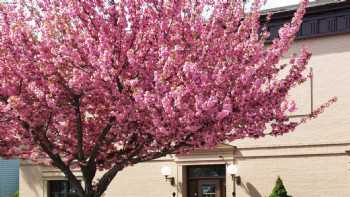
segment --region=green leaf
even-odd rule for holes
[[[292,197],[290,196],[289,196],[281,178],[279,176],[276,181],[275,187],[274,187],[272,192],[269,197]]]

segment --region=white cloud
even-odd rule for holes
[[[281,7],[293,5],[296,5],[300,3],[300,0],[267,0],[267,2],[265,6],[264,5],[264,9],[268,9]],[[309,2],[311,2],[316,0],[312,0]]]
[[[263,6],[263,10],[267,9],[271,9],[276,8],[288,6],[295,5],[299,4],[301,1],[302,0],[267,0],[266,4]],[[249,9],[250,5],[249,4],[255,0],[248,0],[248,4],[247,8]],[[310,0],[310,2],[317,1],[315,0]]]

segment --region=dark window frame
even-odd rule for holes
[[[72,184],[66,179],[51,179],[53,180],[48,180],[46,181],[47,191],[47,197],[57,197],[55,196],[64,197],[77,197],[79,196],[75,193],[74,192],[74,188]],[[53,187],[56,187],[56,189],[60,189],[63,191],[54,191],[55,193],[54,195],[53,191]],[[63,182],[63,186],[58,184],[62,184]],[[62,188],[57,188],[57,187],[61,187]],[[54,185],[55,184],[57,185]]]

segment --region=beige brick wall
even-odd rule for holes
[[[43,187],[43,179],[40,166],[28,165],[22,165],[21,163],[20,167],[19,176],[19,191],[21,196],[36,197],[43,197],[44,188]]]
[[[240,172],[243,184],[239,188],[237,197],[264,197],[270,194],[277,178],[279,175],[281,177],[289,194],[295,197],[346,197],[350,196],[350,190],[349,186],[350,182],[349,163],[350,161],[348,156],[340,155],[328,156],[289,157],[253,158],[239,160]]]
[[[312,51],[313,55],[310,64],[314,70],[314,104],[315,108],[326,102],[330,98],[334,96],[338,97],[338,102],[328,109],[318,118],[311,121],[306,124],[302,125],[293,132],[281,137],[268,137],[257,140],[251,140],[247,139],[234,142],[233,144],[239,147],[273,146],[288,145],[322,144],[339,143],[350,143],[350,43],[350,34],[304,40],[296,43],[291,51],[296,53],[304,44]],[[294,89],[292,98],[296,98],[299,110],[298,113],[308,113],[310,106],[310,96],[309,84],[306,83],[302,88]]]
[[[238,197],[266,197],[271,191],[277,176],[281,176],[290,194],[296,197],[350,197],[350,174],[349,155],[344,154],[346,150],[350,150],[350,43],[350,34],[343,35],[304,40],[296,43],[292,52],[304,45],[308,46],[314,54],[310,63],[314,69],[315,80],[314,85],[315,107],[319,106],[333,96],[337,96],[340,100],[317,119],[301,126],[294,132],[278,138],[268,137],[257,140],[247,139],[231,143],[239,148],[235,155],[235,159],[239,166],[239,174],[242,178],[243,185],[238,188]],[[110,197],[169,197],[175,191],[179,197],[183,196],[183,167],[187,165],[193,165],[215,163],[224,163],[218,159],[219,152],[212,152],[211,154],[182,157],[149,162],[130,167],[121,172],[111,186],[105,196]],[[45,180],[57,178],[62,178],[62,174],[53,171],[49,169],[30,165],[22,165],[20,172],[20,190],[21,196],[30,197],[45,197]],[[293,92],[294,97],[298,99],[300,113],[308,112],[310,102],[308,84],[301,88],[297,89]],[[171,166],[178,184],[176,187],[172,187],[160,174],[160,168],[165,165]],[[232,192],[232,181],[228,175],[227,180],[227,197]],[[231,163],[232,158],[228,158]]]
[[[165,178],[161,175],[160,171],[161,167],[166,165],[171,167],[172,171],[175,176],[177,175],[177,167],[173,161],[159,161],[155,162],[149,162],[135,165],[128,168],[124,170],[119,174],[117,179],[111,184],[110,189],[106,193],[105,197],[159,197],[170,197],[173,192],[177,192],[177,188],[170,185],[170,183],[165,181]]]

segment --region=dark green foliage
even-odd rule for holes
[[[19,192],[18,191],[14,193],[11,197],[19,197]]]
[[[291,197],[291,196],[287,194],[287,191],[280,177],[278,177],[278,179],[276,181],[275,187],[274,187],[272,192],[270,196],[268,197]]]

